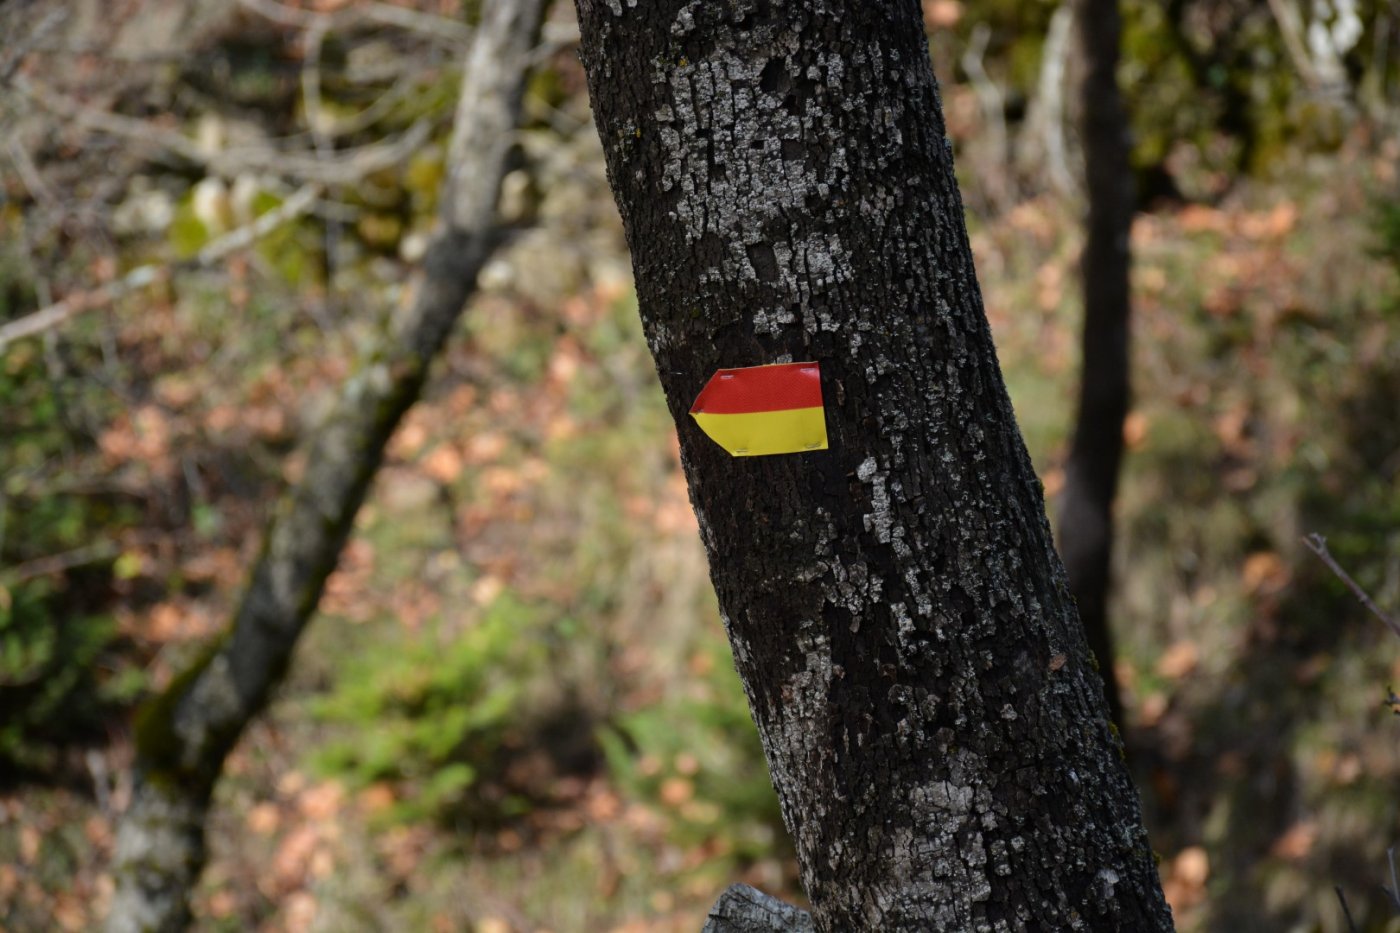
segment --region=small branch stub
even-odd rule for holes
[[[814,933],[815,928],[811,915],[806,912],[744,884],[733,884],[723,893],[710,912],[701,933]]]

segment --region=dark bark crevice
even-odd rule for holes
[[[188,895],[204,864],[204,823],[213,790],[228,752],[283,678],[297,641],[317,605],[396,426],[421,393],[430,367],[457,321],[497,237],[496,201],[520,107],[529,55],[538,34],[544,0],[502,0],[488,7],[467,62],[450,154],[453,173],[444,192],[442,224],[429,249],[412,303],[385,323],[380,345],[349,381],[309,449],[304,474],[278,503],[261,552],[229,630],[137,716],[134,795],[118,831],[114,869],[116,890],[107,923],[109,932],[183,930],[190,922]]]

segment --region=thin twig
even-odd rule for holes
[[[324,41],[330,28],[330,18],[320,13],[314,18],[305,35],[301,85],[306,122],[312,138],[317,157],[324,159],[331,150],[331,143],[322,127],[328,122],[323,110],[321,71],[321,63]]]
[[[1001,90],[989,77],[982,62],[992,33],[986,23],[979,23],[974,29],[966,51],[962,57],[961,63],[973,87],[984,117],[989,145],[995,165],[988,179],[988,189],[998,209],[1005,208],[1007,199],[1008,153],[1004,100]]]
[[[6,44],[10,46],[0,56],[0,85],[4,85],[21,66],[26,56],[32,51],[60,24],[69,16],[68,10],[61,7],[48,12],[34,28],[30,30],[27,36],[16,38],[12,36],[6,39]],[[8,26],[7,32],[15,27],[14,22],[2,24]]]
[[[259,216],[251,223],[236,229],[210,242],[195,256],[195,265],[210,265],[236,251],[244,248],[291,220],[308,212],[314,204],[321,191],[319,186],[314,184],[301,187],[291,195],[280,205]]]
[[[1340,885],[1334,885],[1334,889],[1339,900],[1350,933],[1358,933],[1358,929],[1353,918],[1343,891]]]
[[[12,137],[6,143],[6,153],[16,168],[17,173],[25,188],[36,202],[48,208],[56,208],[59,203],[57,197],[45,182],[27,151],[18,138]]]
[[[431,131],[430,122],[421,119],[394,140],[342,151],[324,159],[305,152],[285,152],[266,147],[243,147],[207,152],[182,133],[157,126],[148,121],[97,110],[17,76],[13,84],[21,92],[51,112],[70,119],[86,127],[148,146],[162,149],[190,162],[204,166],[209,173],[229,178],[245,172],[263,172],[323,185],[343,185],[356,183],[372,173],[398,165],[425,143]]]
[[[382,3],[360,3],[335,14],[314,13],[288,6],[275,0],[239,0],[240,5],[273,22],[286,26],[304,28],[312,26],[317,18],[332,17],[335,28],[341,28],[353,21],[361,19],[425,35],[458,45],[466,45],[473,31],[462,22],[415,10]]]
[[[324,129],[329,119],[323,107],[321,64],[325,40],[331,26],[331,18],[322,14],[313,19],[304,36],[304,52],[301,84],[306,123],[312,138],[317,158],[324,160],[329,159],[334,151],[333,141]],[[324,246],[328,297],[334,294],[333,286],[336,276],[340,223],[328,221],[324,226]]]
[[[1392,845],[1387,851],[1391,883],[1391,888],[1384,889],[1394,907],[1400,911],[1400,878],[1397,878],[1396,849]]]
[[[0,581],[12,585],[39,577],[48,576],[79,567],[101,562],[114,557],[120,553],[120,549],[114,542],[104,541],[18,564],[0,571]]]
[[[245,248],[283,224],[309,211],[315,203],[320,191],[319,186],[309,185],[295,191],[282,205],[261,215],[252,223],[236,229],[210,242],[189,260],[168,265],[146,264],[133,269],[120,278],[94,289],[73,294],[53,304],[0,327],[0,352],[14,341],[47,331],[82,313],[108,304],[166,277],[175,269],[208,266],[236,251]]]
[[[1381,610],[1370,597],[1334,559],[1327,548],[1325,537],[1317,533],[1312,533],[1303,537],[1304,544],[1317,555],[1340,580],[1348,587],[1361,603],[1386,625],[1396,636],[1400,638],[1400,621]]]

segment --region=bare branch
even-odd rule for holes
[[[172,271],[182,268],[207,267],[236,251],[245,248],[287,222],[307,212],[313,207],[320,192],[319,186],[308,185],[295,192],[279,206],[261,215],[252,223],[236,229],[210,242],[191,259],[170,265],[148,264],[137,267],[118,279],[94,289],[73,294],[60,301],[0,327],[0,352],[17,340],[47,331],[86,311],[105,306],[131,293],[169,276]]]
[[[241,147],[210,153],[182,134],[142,120],[97,110],[33,83],[20,75],[14,82],[16,88],[49,111],[86,127],[169,152],[188,161],[204,166],[209,173],[227,178],[246,172],[270,173],[320,185],[341,185],[352,184],[377,171],[400,164],[426,142],[432,128],[426,120],[420,120],[394,140],[339,152],[325,158],[302,152],[284,152],[264,147]]]
[[[468,44],[473,30],[458,21],[412,9],[384,3],[368,3],[354,8],[367,19],[382,24],[450,41],[459,45]]]
[[[301,80],[301,85],[306,122],[313,141],[316,157],[322,160],[329,158],[333,151],[333,142],[325,130],[328,120],[323,108],[321,62],[325,39],[330,29],[331,23],[329,17],[319,14],[313,20],[304,37],[305,49]]]
[[[1351,919],[1351,908],[1347,904],[1347,895],[1343,894],[1340,884],[1333,884],[1330,889],[1337,892],[1337,898],[1341,903],[1341,911],[1347,920],[1347,929],[1352,933],[1357,933],[1357,922]]]
[[[288,6],[275,0],[238,0],[241,6],[277,24],[298,28],[311,28],[319,17],[329,19],[333,28],[341,28],[357,20],[365,20],[425,35],[457,45],[466,45],[473,31],[461,22],[415,10],[382,3],[360,3],[334,14],[313,13]]]
[[[1400,621],[1381,610],[1353,578],[1337,563],[1328,550],[1325,537],[1313,532],[1302,539],[1304,544],[1317,555],[1332,572],[1348,587],[1361,603],[1386,625],[1396,636],[1400,638]]]
[[[1073,9],[1069,2],[1061,4],[1052,17],[1045,44],[1038,84],[1036,121],[1042,138],[1051,179],[1061,194],[1076,197],[1081,189],[1068,167],[1064,119],[1065,107],[1065,80],[1072,41]]]
[[[287,222],[308,212],[321,192],[318,185],[306,185],[296,191],[277,207],[261,215],[249,224],[234,230],[212,241],[199,251],[195,258],[196,265],[210,265],[236,251],[245,248]]]
[[[18,69],[29,52],[35,50],[52,31],[67,18],[68,10],[60,7],[49,12],[24,36],[7,38],[5,44],[9,46],[0,56],[0,85],[5,84]],[[14,28],[14,23],[4,23],[7,32]]]
[[[11,137],[6,143],[5,149],[27,191],[37,203],[51,208],[57,205],[58,199],[43,179],[28,152],[17,138]]]
[[[1314,91],[1320,87],[1321,81],[1313,61],[1306,48],[1303,38],[1304,27],[1300,20],[1299,11],[1289,0],[1269,0],[1268,4],[1279,27],[1287,52],[1304,83]]]
[[[1358,929],[1353,918],[1343,891],[1340,885],[1334,885],[1334,889],[1339,901],[1350,933],[1358,933]]]
[[[14,585],[32,579],[55,574],[79,567],[101,562],[116,557],[121,551],[114,542],[104,541],[18,564],[0,571],[0,585]]]
[[[1004,99],[1000,89],[989,77],[982,63],[991,34],[990,28],[984,23],[979,23],[974,29],[961,63],[969,78],[982,110],[989,145],[995,164],[987,179],[989,191],[999,210],[1005,207],[1008,193],[1006,189],[1008,151]]]

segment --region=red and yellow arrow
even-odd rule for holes
[[[690,412],[704,432],[734,456],[757,456],[827,449],[828,444],[819,367],[814,361],[719,370],[711,377],[694,402]]]

